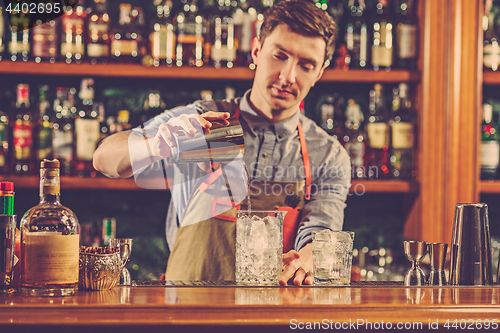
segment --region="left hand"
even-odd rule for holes
[[[302,285],[302,283],[309,285],[311,285],[314,283],[314,279],[312,267],[312,243],[309,243],[299,250],[299,252],[292,250],[287,253],[283,255],[283,270],[279,280],[280,285],[287,285],[287,282],[293,278],[293,284],[298,285]]]

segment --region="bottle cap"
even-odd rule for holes
[[[14,191],[14,184],[13,182],[3,181],[4,182],[0,182],[0,191]]]
[[[60,163],[57,159],[51,160],[43,159],[45,160],[41,161],[41,168],[60,168]]]

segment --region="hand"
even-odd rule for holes
[[[299,252],[292,250],[287,253],[283,255],[283,271],[279,279],[280,285],[287,285],[287,282],[293,278],[293,284],[298,285],[302,285],[302,283],[309,285],[312,285],[314,282],[314,278],[312,268],[312,243],[307,243]]]
[[[196,114],[185,114],[172,118],[166,123],[160,125],[157,134],[149,140],[152,151],[155,156],[162,158],[171,157],[171,148],[175,146],[175,142],[172,138],[172,132],[181,131],[185,132],[188,137],[194,137],[195,133],[198,132],[209,133],[209,130],[212,125],[211,121],[220,120],[225,120],[231,116],[228,112],[218,112],[210,111],[200,115]]]

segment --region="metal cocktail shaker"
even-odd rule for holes
[[[174,132],[172,136],[176,146],[172,148],[172,156],[176,163],[218,162],[229,162],[235,159],[238,155],[243,153],[244,146],[243,131],[238,119],[234,117],[230,117],[225,121],[212,121],[212,126],[209,130],[209,134],[203,134],[198,132],[192,137],[187,136],[185,132]]]
[[[471,204],[460,203],[456,205],[451,246],[450,285],[491,285],[493,281],[492,276],[491,248],[488,214],[488,207],[485,203]]]

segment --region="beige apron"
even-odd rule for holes
[[[246,199],[238,205],[231,200],[214,197],[213,193],[231,192],[227,185],[232,183],[228,176],[222,173],[222,169],[218,169],[197,187],[188,204],[169,257],[165,276],[165,280],[177,280],[234,281],[235,273],[236,210],[240,209],[247,210]],[[310,199],[311,170],[305,141],[300,124],[298,128],[303,158],[306,171],[306,180],[294,182],[283,182],[251,180],[250,192],[251,210],[287,210],[283,227],[284,254],[292,249],[300,219],[300,211],[304,204],[304,198]],[[190,221],[200,221],[200,215],[214,216],[198,222],[190,225]],[[239,114],[238,110],[235,116]]]

